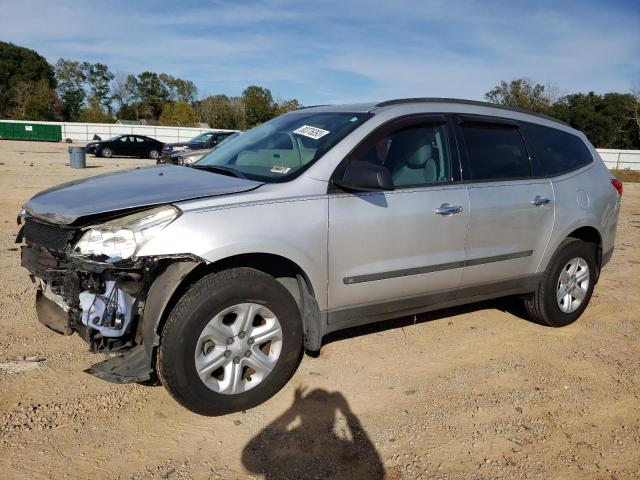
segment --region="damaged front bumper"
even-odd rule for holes
[[[62,252],[52,252],[42,247],[27,244],[22,246],[21,265],[30,271],[32,280],[37,284],[36,311],[40,322],[57,333],[67,335],[77,332],[89,345],[90,351],[97,353],[115,353],[119,355],[94,365],[85,371],[105,380],[115,383],[146,382],[153,379],[155,349],[159,344],[159,330],[163,315],[175,291],[182,281],[202,261],[186,255],[168,258],[142,257],[117,264],[113,264],[74,257]]]

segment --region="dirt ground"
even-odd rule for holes
[[[14,243],[17,228],[15,218],[23,202],[40,189],[71,179],[150,162],[144,160],[87,158],[91,168],[75,171],[65,165],[67,145],[0,141],[0,477],[9,479],[72,478],[112,479],[183,478],[239,479],[268,478],[508,479],[517,478],[562,479],[640,479],[640,184],[626,183],[615,255],[603,273],[589,308],[577,323],[562,329],[545,328],[519,317],[517,302],[489,302],[354,330],[330,338],[318,358],[305,357],[293,379],[276,397],[254,410],[216,418],[201,417],[184,410],[160,387],[109,384],[82,372],[103,357],[91,354],[79,336],[61,337],[37,323],[34,306],[35,288],[19,264],[19,252]]]

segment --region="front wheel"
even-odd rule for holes
[[[162,383],[172,396],[187,409],[202,415],[221,415],[254,407],[270,398],[284,386],[296,369],[302,349],[302,328],[299,308],[290,293],[271,276],[250,268],[237,268],[207,275],[192,286],[176,305],[163,328],[157,363],[157,370]]]
[[[99,156],[106,158],[111,158],[113,155],[113,153],[111,149],[107,147],[104,148],[100,150]]]
[[[577,320],[587,307],[591,297],[597,277],[596,249],[594,245],[575,238],[569,238],[562,242],[552,257],[534,294],[529,298],[525,300],[525,307],[530,317],[535,321],[554,327],[560,327],[568,325]]]
[[[148,154],[150,159],[156,160],[159,158],[160,154],[158,150],[153,149]]]

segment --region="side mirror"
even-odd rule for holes
[[[383,191],[394,190],[394,184],[389,169],[384,166],[362,161],[357,161],[348,164],[341,179],[334,179],[334,183],[339,187],[346,190],[359,191]]]

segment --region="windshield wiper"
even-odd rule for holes
[[[193,165],[192,168],[200,169],[212,172],[243,179],[248,179],[245,175],[239,171],[231,167],[222,166],[214,165]]]

